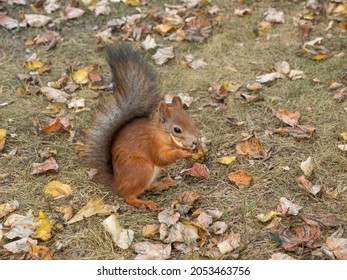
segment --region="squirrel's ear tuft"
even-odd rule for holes
[[[183,104],[181,98],[178,96],[174,96],[172,100],[172,106],[177,108],[181,108],[179,109],[183,108]]]
[[[171,114],[167,105],[164,101],[161,101],[158,106],[158,109],[157,109],[159,116],[161,122],[164,123],[165,123],[167,119],[171,117]]]

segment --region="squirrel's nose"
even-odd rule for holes
[[[197,141],[193,141],[193,143],[192,141],[193,145],[197,145]]]

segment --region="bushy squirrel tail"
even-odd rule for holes
[[[115,89],[112,94],[102,98],[93,112],[94,121],[86,133],[85,141],[86,147],[84,154],[87,164],[98,169],[98,177],[99,181],[105,184],[112,185],[113,177],[111,151],[113,139],[120,127],[135,118],[149,116],[156,108],[161,99],[157,89],[157,85],[156,76],[152,67],[141,57],[142,56],[129,45],[123,45],[116,47],[107,46],[105,50],[106,60],[111,70]]]

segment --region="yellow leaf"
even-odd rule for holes
[[[138,7],[142,5],[140,3],[139,0],[126,0],[125,3],[126,5]]]
[[[327,59],[328,57],[328,55],[326,54],[318,54],[313,56],[312,55],[312,60],[316,61],[323,60]]]
[[[173,25],[170,23],[166,23],[168,24],[162,24],[156,25],[154,29],[159,33],[163,35],[164,34],[165,34],[173,29]]]
[[[343,140],[347,141],[347,132],[344,132],[339,135],[341,136]],[[1,139],[1,135],[0,137]]]
[[[218,159],[217,158],[217,162],[225,165],[229,165],[236,160],[236,156],[228,156],[226,157],[222,157]]]
[[[73,72],[72,77],[75,82],[79,84],[85,84],[89,82],[88,78],[88,74],[94,69],[94,66],[92,65],[81,68],[77,71]]]
[[[196,153],[193,153],[192,155],[192,159],[195,160],[204,159],[204,156],[207,154],[208,150],[209,149],[205,149],[200,151]]]
[[[51,232],[52,228],[51,227],[51,223],[49,219],[47,218],[43,212],[44,211],[40,211],[38,216],[36,217],[35,218],[35,222],[41,222],[38,226],[35,231],[35,234],[36,238],[39,238],[43,240],[44,241],[48,240],[52,237]]]
[[[266,214],[260,214],[255,217],[260,221],[263,222],[263,223],[268,221],[275,217],[276,216],[281,216],[281,213],[275,211],[271,211]]]
[[[50,195],[53,199],[58,199],[64,197],[65,197],[71,194],[71,187],[68,185],[60,183],[62,182],[57,181],[53,181],[49,183],[44,187],[44,192],[46,195]]]
[[[89,217],[103,211],[104,206],[104,202],[102,198],[99,196],[94,196],[87,204],[80,209],[72,219],[68,221],[68,224],[71,224]]]
[[[4,148],[6,140],[6,136],[7,132],[6,129],[0,129],[0,151]]]
[[[144,237],[148,238],[152,238],[156,236],[159,232],[159,226],[160,228],[159,224],[149,224],[151,225],[147,225],[142,228],[142,233]]]
[[[37,60],[33,60],[31,61],[26,61],[25,64],[28,69],[34,70],[42,67],[45,64],[41,61]]]

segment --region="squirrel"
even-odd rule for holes
[[[84,155],[87,163],[98,170],[99,181],[109,185],[119,194],[123,197],[126,203],[135,207],[142,209],[158,210],[156,202],[140,200],[139,196],[147,190],[157,190],[163,188],[154,183],[161,169],[172,164],[177,160],[191,157],[193,150],[198,143],[196,122],[185,112],[181,98],[177,96],[173,97],[171,104],[166,104],[157,89],[156,75],[152,67],[144,60],[140,54],[129,45],[122,45],[117,47],[105,46],[106,60],[111,70],[114,88],[112,94],[104,97],[95,109],[94,121],[86,132],[86,139]]]

